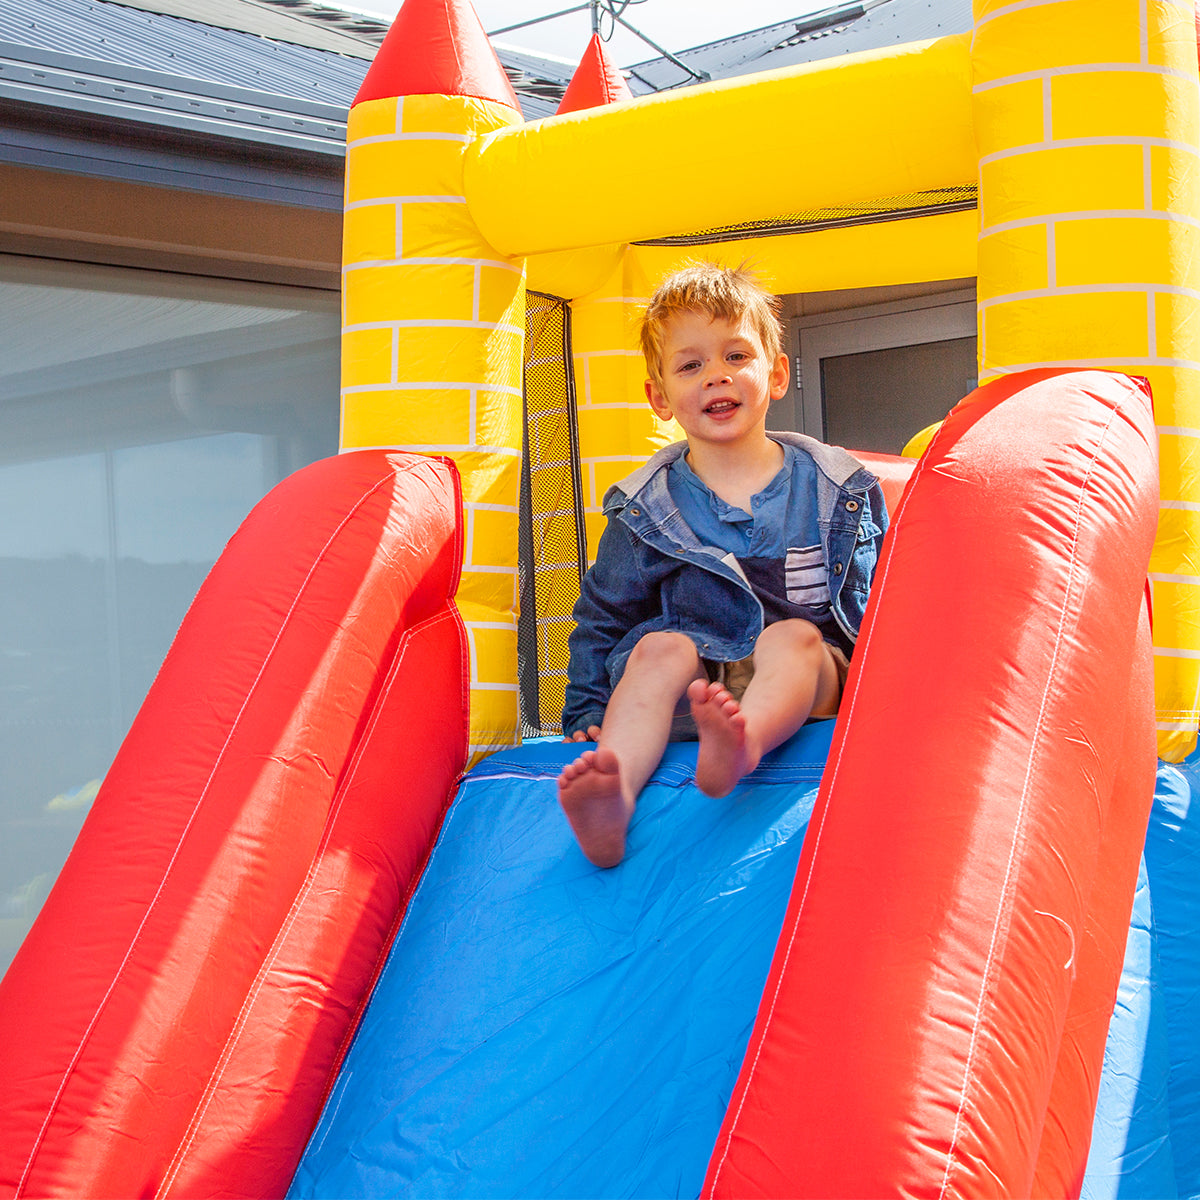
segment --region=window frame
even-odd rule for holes
[[[952,291],[883,304],[856,307],[797,318],[790,324],[798,392],[794,413],[799,431],[825,441],[825,401],[822,378],[822,361],[831,357],[977,336],[976,298],[973,288]]]

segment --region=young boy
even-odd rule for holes
[[[777,301],[745,270],[702,264],[669,276],[652,298],[642,323],[641,342],[650,376],[644,387],[652,409],[663,420],[674,418],[687,435],[609,491],[603,503],[608,522],[575,610],[563,727],[566,740],[599,742],[564,769],[558,780],[560,801],[584,854],[598,867],[614,866],[624,855],[626,830],[640,792],[671,739],[699,738],[695,782],[708,796],[721,797],[809,718],[835,716],[887,520],[878,480],[845,451],[797,434],[765,432],[768,406],[787,391],[789,358],[782,352]]]

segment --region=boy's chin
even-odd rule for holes
[[[704,422],[683,431],[689,441],[707,442],[715,445],[724,443],[748,441],[752,442],[766,438],[766,426],[765,415],[752,423],[748,423],[744,416],[739,415],[721,422]]]

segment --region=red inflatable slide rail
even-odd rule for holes
[[[0,1196],[282,1196],[466,759],[465,634],[453,601],[461,564],[461,501],[456,471],[445,459],[367,450],[316,463],[273,489],[243,524],[197,596],[46,904],[0,987],[0,1054],[5,1076],[0,1107]]]
[[[1156,441],[1145,385],[1109,373],[1036,371],[999,380],[961,402],[944,424],[904,495],[885,549],[780,940],[740,1076],[708,1168],[705,1197],[981,1197],[1079,1194],[1108,1021],[1115,998],[1156,769],[1145,575],[1158,516]]]

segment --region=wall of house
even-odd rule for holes
[[[0,512],[0,779],[0,972],[6,967],[42,903],[195,591],[244,515],[272,486],[301,465],[337,452],[341,214],[282,204],[2,163],[0,167]]]

